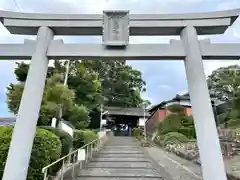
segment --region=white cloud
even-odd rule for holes
[[[221,67],[226,67],[228,66],[237,64],[240,65],[240,61],[234,60],[227,60],[223,61],[225,60],[219,61],[218,60],[216,61],[217,60],[207,61],[208,60],[204,61],[204,68],[206,76],[210,75],[212,72],[213,71]]]

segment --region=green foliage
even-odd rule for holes
[[[10,83],[10,84],[7,88],[7,100],[8,108],[12,113],[17,114],[21,99],[23,90],[24,88],[24,84],[20,83],[21,84],[14,84]]]
[[[162,143],[166,146],[168,144],[179,144],[188,142],[188,138],[184,135],[180,133],[176,132],[169,132],[171,133],[167,133],[164,137],[164,142]]]
[[[64,156],[68,154],[72,148],[73,146],[73,138],[66,132],[60,129],[51,127],[52,126],[41,126],[39,127],[47,130],[53,133],[58,136],[61,142],[62,146],[62,152],[61,156]]]
[[[239,128],[240,126],[240,119],[230,119],[227,123],[227,127],[232,128]]]
[[[136,107],[140,105],[143,101],[140,95],[140,91],[145,91],[145,83],[142,79],[141,72],[135,70],[130,66],[126,64],[126,61],[120,60],[116,60],[112,61],[106,60],[97,61],[91,60],[83,60],[82,62],[85,67],[89,70],[98,73],[99,77],[101,81],[102,89],[102,94],[107,100],[106,105],[109,106],[132,107]]]
[[[74,139],[73,143],[74,145],[74,149],[76,149],[80,148],[84,145],[89,143],[98,138],[97,134],[92,131],[88,130],[75,130],[74,133]]]
[[[83,129],[87,128],[90,122],[89,111],[84,105],[79,105],[81,106],[75,105],[74,104],[73,108],[70,109],[66,116],[65,116],[68,121],[70,121],[73,126],[77,129]]]
[[[46,130],[42,129],[37,129],[32,150],[32,151],[29,168],[28,171],[28,175],[27,180],[41,180],[43,179],[42,168],[59,158],[61,154],[61,142],[58,137],[54,134]],[[3,172],[7,156],[8,150],[10,144],[12,132],[12,127],[0,127],[0,135],[1,133],[0,140],[0,177],[2,177]]]
[[[240,78],[240,66],[236,65],[232,65],[234,66],[222,67],[220,68],[212,72],[212,73],[208,78],[209,89],[211,93],[211,95],[223,101],[227,100],[232,99],[235,97],[239,90]]]
[[[63,78],[66,72],[66,61],[54,61],[54,66],[48,68],[47,77],[47,81],[43,96],[43,99],[40,111],[38,125],[50,125],[52,117],[56,117],[59,115],[60,105],[61,103],[63,106],[63,115],[64,119],[68,120],[68,117],[77,124],[78,128],[84,128],[89,124],[89,120],[83,108],[78,108],[82,105],[86,107],[89,113],[93,110],[95,111],[99,111],[100,104],[107,106],[137,107],[144,101],[141,97],[141,92],[145,90],[145,83],[142,79],[141,72],[133,69],[132,67],[126,64],[126,61],[116,60],[112,61],[106,60],[97,61],[93,60],[84,60],[82,61],[71,61],[70,64],[68,80],[68,87],[63,86]],[[23,90],[24,84],[26,80],[29,65],[23,62],[17,64],[18,66],[15,70],[15,74],[17,79],[20,83],[9,85],[7,93],[7,101],[10,112],[17,114]],[[96,127],[99,120],[98,116],[93,116],[91,120],[95,122],[90,125]],[[79,111],[83,111],[82,115],[83,119],[75,120],[77,115],[74,113]],[[149,104],[149,100],[145,102]]]
[[[191,116],[186,116],[180,113],[183,111],[178,111],[182,109],[177,106],[173,106],[175,107],[172,109],[176,109],[174,108],[177,107],[175,112],[176,113],[172,113],[165,117],[164,120],[159,123],[157,128],[158,136],[158,141],[164,142],[166,136],[168,139],[168,134],[174,133],[180,134],[187,138],[192,139],[196,138],[196,133],[195,131],[193,117]],[[178,143],[177,140],[176,143]],[[172,134],[174,135],[176,134]],[[173,140],[172,142],[174,142]]]
[[[178,131],[180,133],[184,135],[188,138],[191,139],[195,139],[196,138],[196,134],[194,126],[190,126],[188,127],[180,127]]]
[[[170,114],[164,118],[164,120],[159,123],[157,128],[159,136],[161,134],[165,134],[169,132],[177,132],[181,125],[181,119],[180,119],[178,114]]]
[[[138,137],[142,136],[143,131],[141,130],[143,129],[137,128],[133,128],[132,132],[133,130],[133,135],[132,133],[133,137],[140,138]]]
[[[229,112],[226,112],[222,113],[218,115],[217,114],[217,118],[220,124],[224,124],[225,123],[229,120],[230,120],[230,113]]]
[[[88,109],[92,109],[96,107],[99,107],[100,105],[103,101],[103,97],[101,91],[102,86],[101,83],[98,73],[92,70],[87,69],[87,67],[81,62],[73,62],[75,63],[71,63],[71,66],[68,79],[68,86],[69,88],[74,90],[76,95],[75,103],[79,105],[82,104],[88,108]],[[95,61],[93,62],[97,62],[99,61]]]
[[[47,83],[43,94],[43,98],[41,106],[40,115],[38,125],[50,125],[50,124],[52,117],[56,116],[57,113],[59,109],[59,105],[63,103],[63,113],[64,113],[70,108],[73,106],[74,96],[74,92],[66,87],[62,84],[61,85],[62,76],[58,74],[54,74],[52,77],[47,80]],[[18,109],[20,104],[21,98],[23,91],[24,87],[24,83],[19,83],[21,84],[10,84],[8,88],[7,89],[7,99],[8,107],[11,112],[15,114],[17,114]]]
[[[181,105],[175,104],[167,106],[167,110],[173,113],[182,114],[184,113],[184,109]]]
[[[20,82],[25,82],[26,80],[29,67],[29,65],[24,63],[25,62],[20,62],[22,63],[16,63],[18,67],[19,68],[16,68],[14,72],[16,76],[16,79]]]

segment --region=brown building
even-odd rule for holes
[[[157,124],[161,121],[170,113],[167,109],[167,106],[175,104],[177,104],[181,105],[184,109],[184,111],[185,115],[189,116],[192,115],[192,110],[190,102],[190,98],[188,94],[184,94],[186,95],[177,95],[172,99],[168,101],[164,101],[159,104],[156,105],[149,109],[150,116],[146,122],[146,128],[148,133],[153,133],[154,130]]]
[[[147,121],[146,122],[146,129],[148,133],[152,134],[154,130],[158,123],[164,119],[170,112],[168,111],[166,107],[170,105],[177,104],[181,105],[184,109],[184,111],[185,115],[189,116],[192,115],[192,109],[189,94],[187,93],[183,95],[177,95],[172,99],[168,101],[164,101],[154,106],[148,110],[150,115]],[[222,102],[216,99],[212,98],[211,102],[212,104],[213,110],[215,115],[220,114],[226,111],[231,106],[230,102]]]

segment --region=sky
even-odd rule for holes
[[[138,14],[142,13],[147,14],[184,13],[191,12],[203,12],[225,10],[240,8],[240,0],[50,0],[0,0],[0,10],[43,13],[60,13],[75,14],[94,13],[101,14],[103,10],[117,10],[121,9],[130,10],[130,13],[134,14]],[[146,84],[147,91],[141,95],[145,98],[149,100],[154,104],[160,103],[161,101],[173,98],[176,94],[180,94],[188,91],[187,83],[183,61],[149,61],[151,60],[140,61],[134,60],[136,61],[127,61],[132,67],[141,71]],[[15,65],[14,61],[8,61],[0,60],[0,117],[7,116],[12,116],[8,111],[6,101],[6,87],[11,83],[16,82],[14,71]],[[220,42],[224,43],[229,42],[240,42],[240,17],[223,35],[205,36],[200,39],[210,38],[212,42]],[[0,23],[0,43],[16,43],[23,42],[24,39],[32,39],[36,37],[29,36],[11,35]],[[130,37],[130,43],[168,43],[170,39],[178,39],[178,37],[148,37],[143,36],[139,37]],[[204,66],[206,77],[214,70],[220,67],[236,64],[240,64],[238,61],[231,61],[204,61]],[[86,36],[84,37],[66,36],[61,38],[67,43],[101,43],[101,38]]]

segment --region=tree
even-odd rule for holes
[[[82,104],[91,110],[94,108],[99,107],[100,105],[103,101],[103,97],[101,93],[101,83],[98,75],[96,72],[88,70],[82,63],[78,62],[79,63],[72,64],[71,68],[72,68],[70,72],[69,71],[68,83],[68,87],[73,90],[75,91],[76,98],[75,101],[78,105]]]
[[[232,65],[234,66],[222,67],[220,68],[212,72],[212,73],[208,78],[208,82],[210,93],[212,96],[217,98],[220,100],[225,101],[231,99],[235,98],[234,97],[238,96],[239,92],[240,78],[240,66],[236,65]]]
[[[70,110],[67,114],[66,117],[67,120],[77,129],[83,129],[87,128],[90,122],[89,111],[84,105],[80,105],[80,106],[75,104]]]
[[[22,83],[26,81],[28,71],[29,67],[29,64],[27,64],[24,62],[19,62],[21,63],[16,62],[17,66],[18,66],[15,70],[14,72],[16,76],[16,78],[19,82],[23,82]],[[60,72],[58,71],[56,71],[54,67],[48,67],[47,77],[51,77],[53,74],[58,73]]]
[[[55,116],[59,108],[59,104],[63,104],[63,113],[64,113],[73,106],[74,98],[74,92],[66,87],[61,83],[62,79],[62,75],[56,74],[47,80],[47,81],[45,89],[43,94],[43,98],[40,111],[39,124],[40,125],[49,125],[51,120],[51,118]],[[7,101],[10,112],[17,114],[21,99],[24,87],[24,83],[20,83],[16,84],[10,84],[8,88],[7,89]]]
[[[77,123],[78,120],[73,120],[77,115],[72,113],[80,111],[84,114],[88,114],[88,116],[93,116],[98,118],[98,122],[100,116],[98,115],[100,104],[108,106],[133,107],[137,107],[144,101],[141,97],[141,92],[145,91],[145,83],[142,79],[141,73],[126,64],[126,61],[118,60],[107,61],[105,60],[84,60],[80,61],[71,61],[70,64],[67,87],[63,87],[63,77],[65,76],[66,70],[65,65],[67,61],[54,61],[53,67],[48,67],[47,81],[43,97],[40,114],[40,125],[45,125],[49,124],[49,120],[55,115],[59,109],[59,105],[63,103],[63,117],[67,118],[71,118],[73,122]],[[17,112],[26,78],[29,65],[24,63],[17,63],[18,67],[15,70],[15,74],[20,84],[9,84],[7,95],[8,97],[8,106],[10,111],[16,114]],[[91,126],[97,127],[98,123],[91,123]],[[97,122],[97,120],[92,118],[93,121]],[[81,124],[81,128],[86,126]],[[80,124],[76,126],[80,128]],[[85,123],[88,124],[86,119]],[[88,111],[88,113],[84,113],[84,112]],[[85,111],[82,109],[86,108]]]
[[[124,60],[103,60],[99,61],[89,60],[83,60],[82,62],[87,69],[98,73],[102,86],[102,94],[107,100],[105,103],[106,106],[110,106],[131,107],[136,107],[140,105],[143,101],[140,92],[145,91],[145,85],[146,83],[142,80],[142,76],[140,71],[135,70],[130,66],[128,66]]]
[[[80,104],[84,104],[87,108],[92,109],[96,107],[100,106],[103,100],[103,97],[101,93],[101,83],[97,73],[93,71],[91,71],[85,68],[83,64],[79,61],[71,61],[70,64],[68,80],[68,88],[74,91],[75,93],[75,103]],[[56,61],[55,59],[53,67],[48,67],[48,74],[47,78],[49,79],[51,77],[55,74],[58,74],[64,77],[66,72],[66,68],[65,65],[68,61]],[[23,63],[17,63],[18,67],[15,69],[15,73],[17,80],[23,83],[26,81],[27,73],[29,66],[29,65],[22,62]],[[60,82],[63,83],[63,78],[62,78]]]

